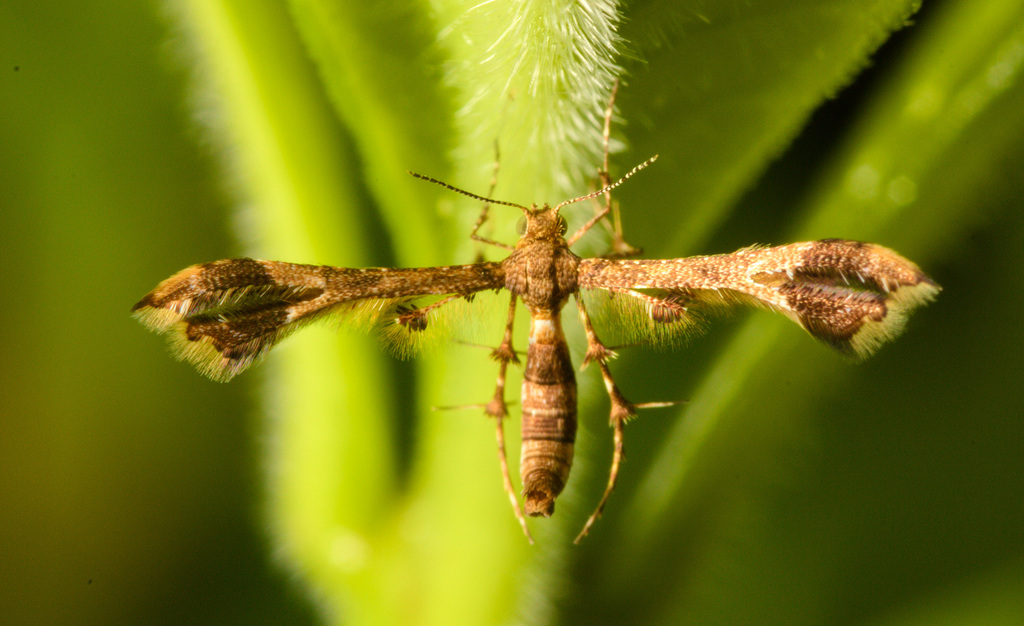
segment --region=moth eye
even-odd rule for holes
[[[522,216],[518,221],[516,225],[516,231],[519,236],[522,236],[526,234],[527,226],[527,220],[526,216]]]
[[[559,215],[557,225],[558,235],[560,236],[564,235],[567,231],[567,222],[565,218]]]

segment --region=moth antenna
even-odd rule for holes
[[[408,173],[414,177],[419,179],[439,185],[447,189],[480,201],[487,203],[502,205],[519,208],[524,211],[529,211],[527,207],[512,202],[493,199],[478,195],[456,187],[443,181],[421,174],[410,171]],[[631,172],[626,177],[633,173]]]
[[[615,182],[608,185],[598,190],[579,197],[564,201],[555,206],[552,210],[557,211],[562,207],[566,205],[593,198],[604,194],[614,189],[622,184],[629,178],[655,161],[659,155],[654,155],[646,161],[636,166]]]

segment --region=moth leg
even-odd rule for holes
[[[686,298],[680,295],[665,297],[657,297],[631,289],[614,289],[610,291],[627,295],[645,304],[650,319],[657,322],[670,323],[687,319],[689,311],[685,305]]]
[[[485,414],[495,418],[499,462],[502,474],[504,487],[515,514],[529,542],[533,545],[533,540],[528,528],[525,516],[519,502],[512,483],[507,459],[503,426],[504,420],[508,416],[507,405],[504,397],[507,369],[510,362],[519,363],[519,359],[512,346],[512,335],[516,304],[516,296],[512,295],[510,302],[508,317],[504,336],[499,347],[492,351],[491,358],[499,362],[499,371],[496,384],[496,390],[492,399],[485,407]]]
[[[609,214],[609,210],[607,206],[596,212],[594,216],[590,218],[587,222],[578,228],[567,240],[567,245],[572,246],[584,235],[599,221],[604,218]],[[610,203],[610,192],[606,192],[605,194],[609,199]],[[615,245],[613,241],[613,249]]]
[[[508,496],[516,517],[529,543],[534,545],[534,542],[528,528],[525,516],[518,501],[514,488],[511,481],[509,466],[506,455],[504,434],[503,427],[503,418],[498,417],[495,421],[496,427],[496,434],[499,462],[503,478],[504,488]]]
[[[579,543],[588,533],[591,527],[600,516],[615,486],[620,466],[624,456],[624,425],[628,420],[636,415],[636,406],[625,399],[615,382],[607,365],[607,361],[615,356],[614,352],[606,347],[598,338],[594,330],[582,300],[577,295],[576,300],[588,343],[584,366],[592,360],[598,364],[611,403],[610,416],[610,423],[614,430],[614,449],[608,482],[599,504],[586,522],[582,530],[573,543]]]
[[[610,190],[605,192],[605,206],[597,213],[602,216],[609,216],[610,225],[609,229],[611,240],[608,252],[603,257],[608,258],[619,258],[636,256],[642,253],[641,249],[633,246],[626,242],[623,236],[622,220],[618,204],[612,202]],[[620,82],[616,78],[605,112],[603,130],[603,161],[598,173],[601,188],[607,187],[612,181],[609,171],[610,138],[611,124],[614,108],[614,103]]]
[[[396,310],[397,315],[395,319],[397,323],[411,331],[421,331],[427,328],[428,313],[464,296],[456,294],[445,297],[432,303],[422,307],[417,307],[411,304],[405,305],[399,305]]]
[[[505,381],[508,363],[512,362],[519,365],[519,359],[512,345],[512,336],[516,305],[516,296],[512,295],[510,302],[509,311],[504,336],[500,345],[491,352],[491,358],[499,363],[499,374],[497,379],[496,390],[493,398],[486,406],[485,410],[488,415],[499,418],[508,416],[507,405],[504,399]]]
[[[479,216],[470,234],[470,238],[475,241],[509,250],[514,250],[514,246],[486,238],[478,234],[479,230],[489,217],[490,202],[485,202],[482,208]],[[496,186],[498,173],[500,165],[500,153],[497,141],[495,141],[495,158],[494,167],[487,197],[492,197]]]

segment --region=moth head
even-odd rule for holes
[[[546,204],[539,209],[534,205],[524,211],[524,215],[518,222],[516,226],[517,233],[520,237],[528,239],[547,239],[564,236],[567,231],[567,222],[558,212],[558,208],[552,208]]]

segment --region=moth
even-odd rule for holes
[[[728,254],[660,260],[633,260],[636,250],[625,244],[609,192],[656,159],[649,159],[612,184],[608,175],[608,138],[612,106],[609,102],[604,127],[605,153],[600,190],[550,206],[524,205],[479,196],[418,173],[414,175],[485,203],[471,238],[511,250],[504,261],[412,269],[381,268],[355,269],[239,258],[194,265],[166,279],[133,306],[134,315],[151,330],[168,335],[174,354],[217,381],[228,381],[268,352],[278,341],[308,322],[332,315],[375,324],[389,334],[412,339],[428,330],[445,307],[481,292],[507,290],[510,296],[503,337],[490,356],[499,364],[495,394],[482,408],[495,420],[503,482],[518,522],[532,544],[525,516],[550,516],[570,474],[577,426],[577,391],[574,368],[562,326],[562,311],[572,296],[588,343],[581,365],[596,364],[609,396],[614,452],[605,492],[575,541],[580,542],[601,514],[615,486],[623,453],[624,425],[639,409],[672,403],[632,404],[620,391],[607,364],[616,354],[598,337],[591,308],[604,307],[603,319],[630,325],[636,340],[669,339],[691,332],[709,311],[743,303],[783,313],[818,339],[849,356],[862,359],[899,334],[910,311],[934,299],[941,288],[916,265],[881,245],[837,239],[796,243],[775,247],[753,246]],[[520,300],[531,316],[520,398],[522,443],[520,460],[523,506],[515,495],[505,454],[503,421],[508,415],[505,388],[507,367],[521,362],[512,342],[516,306]],[[518,242],[511,247],[478,235],[492,204],[518,208],[523,214]],[[602,219],[613,224],[613,250],[603,257],[581,258],[571,248]],[[569,237],[562,210],[571,205],[604,195],[604,205]],[[604,295],[596,305],[587,298]]]

